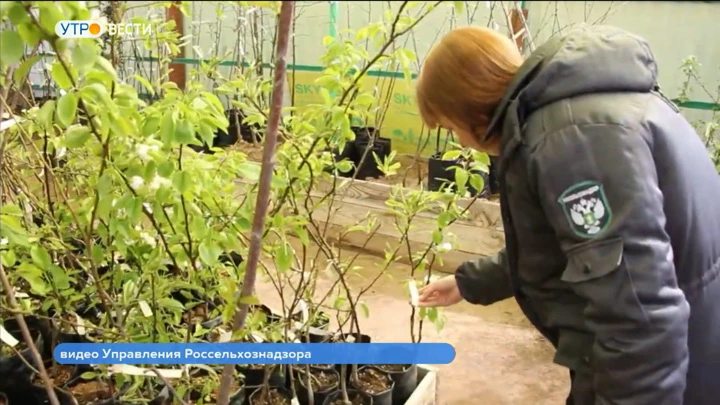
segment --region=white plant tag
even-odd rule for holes
[[[219,334],[218,342],[224,343],[225,342],[230,342],[232,337],[232,332],[228,331],[225,331]]]
[[[145,369],[125,364],[118,364],[110,366],[108,371],[112,374],[120,374],[151,377],[157,377],[156,373],[149,369]],[[182,378],[184,372],[184,368],[182,369],[157,369],[162,376],[169,379],[177,379]]]
[[[355,341],[355,336],[353,335],[346,335],[345,338],[345,342],[348,343],[354,343]]]
[[[301,311],[301,315],[302,323],[306,325],[309,319],[309,312],[307,303],[303,300],[301,298],[298,303],[299,306]]]
[[[251,332],[251,338],[257,342],[257,343],[261,343],[265,341],[264,337],[259,333],[255,332]]]
[[[409,287],[411,305],[416,308],[419,304],[419,294],[415,281],[411,279],[408,283],[408,289]]]
[[[0,325],[0,341],[1,341],[11,347],[14,347],[18,345],[19,341],[7,331],[4,327],[5,326]]]
[[[86,332],[85,325],[84,321],[79,315],[75,314],[76,320],[76,328],[78,335],[85,335]]]
[[[291,401],[291,405],[300,405],[299,401],[297,397],[294,397]]]
[[[145,300],[141,300],[140,299],[139,304],[141,311],[145,317],[151,317],[153,314],[152,310],[149,305]]]

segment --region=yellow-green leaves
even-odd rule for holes
[[[52,78],[58,86],[62,89],[66,91],[70,89],[73,85],[73,77],[69,74],[72,74],[72,67],[68,66],[67,70],[59,60],[53,63],[51,70],[51,74]],[[74,76],[77,77],[76,73]]]
[[[62,141],[63,146],[72,149],[82,147],[90,139],[91,135],[91,131],[88,127],[79,125],[75,125],[68,128]]]
[[[3,66],[7,66],[16,63],[21,59],[24,53],[24,43],[16,31],[10,30],[0,31],[0,54]]]
[[[57,23],[65,19],[64,14],[59,5],[58,2],[39,2],[38,5],[40,9],[40,14],[39,19],[40,25],[47,35],[55,36],[55,28]]]
[[[34,57],[28,58],[17,68],[13,74],[13,80],[17,83],[24,83],[27,76],[29,72],[33,65],[34,65],[40,60],[41,56],[36,54]]]
[[[70,125],[74,120],[76,116],[78,104],[78,96],[74,93],[67,93],[59,98],[56,112],[58,121],[62,126],[66,127]]]
[[[170,144],[173,140],[175,129],[175,120],[171,111],[167,111],[163,116],[160,122],[160,136],[162,141],[166,144]]]
[[[211,240],[207,240],[200,243],[198,250],[201,261],[208,266],[216,264],[218,258],[222,252],[221,248],[218,244]]]
[[[97,60],[98,54],[98,50],[93,40],[83,39],[79,39],[77,44],[72,51],[72,63],[79,73],[85,73],[91,69]]]
[[[20,36],[31,49],[36,47],[40,41],[41,37],[41,33],[35,24],[31,23],[27,23],[25,24],[21,24],[17,26],[18,33]]]
[[[283,272],[288,270],[291,268],[294,256],[294,251],[290,245],[287,241],[283,241],[276,247],[274,257],[277,270]]]

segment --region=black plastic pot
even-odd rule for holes
[[[361,180],[368,178],[380,178],[384,176],[382,171],[378,167],[373,154],[377,155],[378,159],[382,162],[392,151],[391,139],[387,138],[383,138],[379,136],[379,132],[376,132],[377,136],[373,139],[369,137],[365,138],[356,139],[355,143],[357,150],[355,163],[357,168],[355,178]],[[360,163],[364,154],[366,154],[365,159]]]
[[[230,405],[250,405],[250,397],[256,390],[260,388],[260,386],[249,386],[243,385],[236,393],[231,396],[230,401]]]
[[[394,386],[392,394],[392,405],[400,405],[405,404],[417,387],[418,377],[418,370],[417,365],[390,365],[384,366],[382,365],[377,367],[390,376],[394,383]],[[404,370],[397,370],[398,367],[404,367]]]
[[[293,397],[292,392],[286,388],[282,387],[273,387],[272,384],[268,391],[272,395],[273,391],[279,394],[283,397],[292,402]],[[263,393],[263,389],[260,387],[251,394],[249,398],[249,404],[254,405],[259,398]]]
[[[438,153],[430,157],[428,161],[428,184],[427,186],[429,191],[438,191],[449,187],[454,190],[456,189],[455,180],[455,167],[463,165],[461,159],[447,160],[443,160],[442,155]],[[482,175],[484,182],[484,189],[479,197],[486,198],[489,194],[489,183],[487,173],[476,171],[476,173]],[[479,193],[468,183],[466,186],[471,195],[475,196]]]
[[[254,386],[260,386],[264,383],[265,369],[263,366],[258,365],[259,368],[255,368],[244,365],[236,365],[237,369],[244,375],[244,384],[249,387]],[[275,387],[284,387],[286,384],[286,380],[283,368],[279,365],[272,368],[269,380],[269,385]]]
[[[29,384],[22,385],[18,385],[2,391],[5,397],[5,404],[10,405],[46,405],[50,403],[49,396],[44,386],[40,386]],[[77,402],[71,394],[59,388],[54,388],[55,393],[60,405],[77,405]]]
[[[333,341],[337,343],[371,343],[372,340],[370,336],[365,334],[351,333],[342,333],[334,336]],[[353,339],[348,339],[350,337]]]
[[[310,366],[310,372],[315,376],[321,373],[327,373],[333,375],[335,379],[335,384],[316,391],[313,389],[313,404],[322,404],[329,395],[339,388],[340,376],[338,372],[332,368],[324,369]],[[308,397],[309,395],[306,382],[305,369],[303,366],[297,366],[294,377],[297,397],[300,404],[303,405],[309,404]],[[300,371],[297,370],[299,367]]]
[[[380,131],[373,127],[360,127],[354,126],[350,128],[356,136],[355,141],[366,140],[372,137],[380,138]]]
[[[329,173],[333,173],[335,171],[337,175],[341,177],[345,177],[349,178],[353,176],[356,170],[355,166],[357,161],[357,147],[354,141],[345,142],[345,146],[341,152],[337,149],[333,150],[334,160],[336,164],[346,160],[352,162],[352,168],[347,172],[341,172],[338,170],[334,171],[332,166],[326,168],[325,171]]]
[[[233,251],[234,252],[223,253],[219,258],[220,262],[224,264],[228,264],[232,265],[236,267],[243,263],[244,259],[243,256]]]
[[[348,389],[347,391],[349,399],[353,405],[374,405],[373,397],[363,392],[356,390],[352,389]],[[337,390],[330,394],[322,405],[335,405],[336,401],[339,400],[338,404],[342,404],[342,390]]]
[[[392,405],[393,401],[393,391],[395,383],[389,376],[389,375],[382,370],[374,366],[365,366],[358,369],[358,375],[365,371],[369,371],[374,372],[386,377],[390,380],[390,387],[384,391],[375,393],[366,392],[351,378],[350,382],[351,386],[357,390],[365,393],[371,396],[373,400],[373,405]]]
[[[18,346],[19,355],[17,354],[7,357],[0,358],[0,392],[3,384],[18,378],[23,381],[30,381],[32,374],[32,370],[26,365],[30,363],[36,370],[38,366],[33,356],[30,348],[26,347],[20,328],[16,320],[13,318],[5,321],[3,325],[7,332],[20,342]],[[35,347],[41,356],[44,362],[48,360],[52,359],[52,331],[49,321],[30,316],[24,318],[26,324],[34,341]]]

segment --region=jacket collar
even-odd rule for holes
[[[528,57],[525,62],[521,65],[513,79],[510,83],[504,96],[495,110],[483,139],[487,140],[491,134],[496,133],[504,119],[510,105],[520,94],[536,73],[541,67],[542,62],[547,58],[555,54],[560,48],[565,38],[558,36],[545,43]]]

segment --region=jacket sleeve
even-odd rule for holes
[[[465,300],[473,304],[490,305],[496,302],[512,297],[513,293],[511,288],[507,266],[506,254],[505,248],[495,255],[472,261],[465,262],[456,270],[455,277],[460,293]]]
[[[590,356],[584,360],[592,369],[594,375],[595,405],[682,405],[688,361],[687,335],[689,306],[677,282],[671,244],[665,229],[666,221],[664,206],[647,129],[605,124],[601,125],[575,125],[548,135],[528,153],[530,181],[567,258],[567,265],[561,277],[586,303],[584,314],[586,326],[595,339]]]

